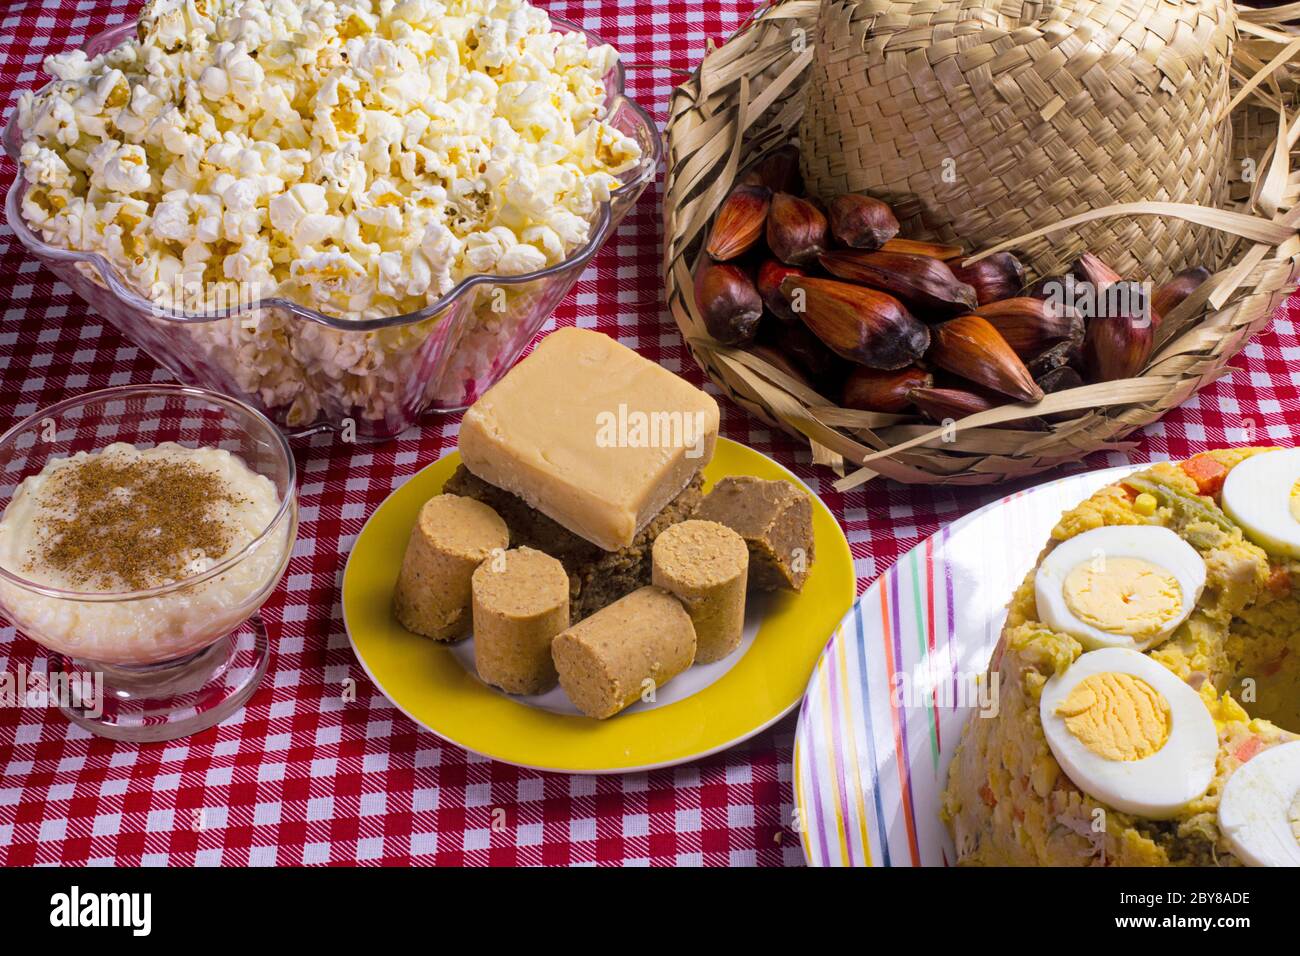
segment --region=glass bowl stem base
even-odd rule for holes
[[[96,735],[131,742],[165,741],[189,736],[218,724],[243,706],[259,685],[268,667],[269,647],[266,629],[258,613],[202,651],[171,661],[141,666],[113,665],[55,655],[50,665],[68,676],[70,686],[98,689],[87,699],[63,701],[60,709],[71,721]]]

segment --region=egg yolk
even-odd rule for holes
[[[1083,622],[1104,631],[1132,636],[1139,639],[1157,636],[1178,616],[1182,608],[1182,593],[1177,579],[1165,569],[1142,559],[1129,557],[1114,557],[1099,561],[1084,562],[1072,569],[1065,579],[1063,593],[1068,609]]]
[[[1292,488],[1289,500],[1289,509],[1291,514],[1294,519],[1300,522],[1300,480],[1298,480]]]
[[[1123,761],[1141,760],[1159,751],[1169,737],[1171,722],[1168,700],[1148,683],[1130,674],[1119,672],[1107,672],[1089,676],[1081,681],[1056,708],[1056,713],[1064,719],[1067,729],[1090,751],[1108,760]]]

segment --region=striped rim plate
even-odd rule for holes
[[[951,840],[938,814],[949,762],[965,721],[977,704],[982,678],[1000,634],[1008,600],[1033,565],[1059,516],[1101,487],[1135,470],[1139,466],[1121,466],[1064,478],[1005,497],[949,525],[911,550],[864,592],[832,636],[813,673],[801,707],[794,752],[795,822],[810,866],[889,866],[948,865],[955,859]]]

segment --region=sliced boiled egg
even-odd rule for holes
[[[1259,453],[1243,460],[1229,471],[1223,485],[1221,499],[1223,509],[1243,530],[1252,541],[1271,553],[1300,559],[1300,447]]]
[[[1088,650],[1115,646],[1143,651],[1165,640],[1191,613],[1205,586],[1206,570],[1202,556],[1175,533],[1161,526],[1104,526],[1079,534],[1059,544],[1043,559],[1034,579],[1038,617],[1055,631],[1076,637]]]
[[[1229,778],[1221,795],[1218,814],[1219,827],[1237,857],[1249,865],[1300,867],[1300,740],[1278,745],[1262,751],[1238,768]]]
[[[1107,648],[1082,654],[1064,673],[1058,673],[1044,685],[1040,700],[1040,716],[1048,746],[1070,780],[1081,790],[1117,810],[1152,819],[1168,819],[1206,791],[1215,773],[1218,739],[1215,722],[1198,694],[1162,665],[1137,651],[1120,648]]]

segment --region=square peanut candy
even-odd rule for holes
[[[806,491],[787,481],[762,479],[751,476],[732,476],[721,479],[706,496],[692,516],[697,519],[714,521],[732,528],[744,539],[750,553],[749,584],[757,590],[787,590],[799,592],[815,559],[811,499]]]

